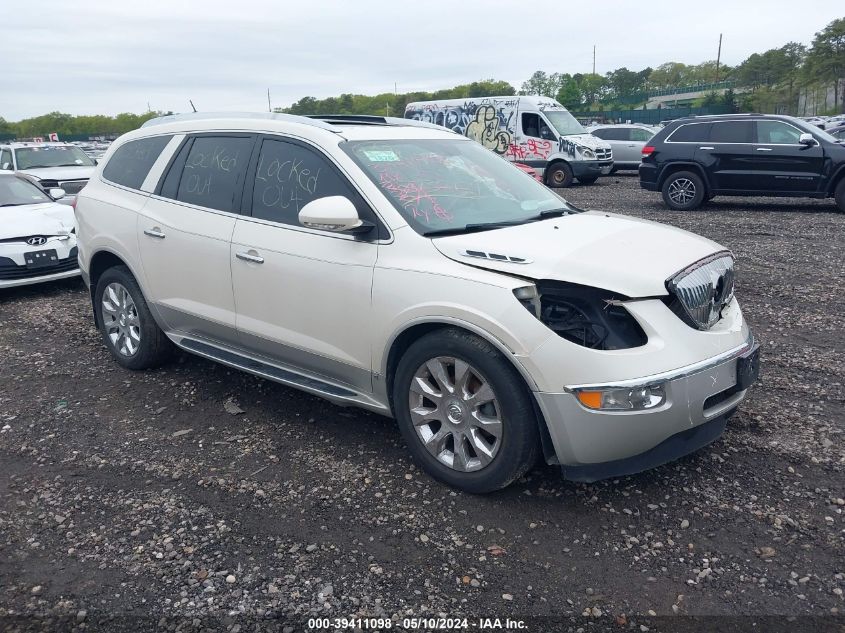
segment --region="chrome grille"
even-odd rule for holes
[[[722,310],[732,300],[734,292],[734,259],[730,253],[722,252],[698,262],[685,269],[667,281],[667,289],[680,303],[691,325],[703,330],[712,327],[721,317]]]
[[[594,151],[598,160],[610,160],[612,157],[612,149],[603,149],[599,148]]]

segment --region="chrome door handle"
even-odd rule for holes
[[[264,263],[264,258],[256,254],[256,255],[252,254],[248,252],[236,252],[236,257],[242,260],[250,262],[259,264]]]
[[[698,148],[701,150],[712,150],[715,148],[711,146],[703,146]]]
[[[759,147],[755,149],[757,150],[755,151],[768,151],[766,152],[772,151],[772,148]]]
[[[151,237],[159,239],[163,239],[167,236],[157,227],[151,229],[144,229],[144,234]]]

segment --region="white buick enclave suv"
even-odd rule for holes
[[[96,322],[115,360],[128,369],[145,369],[165,362],[174,347],[343,403],[394,416],[413,456],[435,477],[472,493],[502,488],[526,472],[541,454],[572,480],[588,481],[637,472],[692,452],[717,438],[758,373],[758,350],[733,293],[734,257],[717,243],[675,228],[605,212],[583,212],[476,142],[433,126],[408,120],[371,117],[309,118],[267,114],[196,114],[161,117],[115,141],[76,204],[80,268],[90,288]]]

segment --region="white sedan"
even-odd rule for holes
[[[65,193],[60,189],[51,189],[49,195],[28,180],[11,173],[0,173],[0,289],[73,277],[80,274],[77,261],[77,245],[73,207],[55,202]]]

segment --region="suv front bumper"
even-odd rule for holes
[[[759,352],[752,336],[740,347],[700,363],[662,374],[610,385],[585,385],[573,386],[563,393],[535,393],[539,407],[545,418],[555,451],[566,478],[578,481],[590,481],[627,475],[658,466],[695,451],[718,438],[724,429],[726,421],[747,394],[748,377],[738,378],[738,367],[741,358],[749,358]],[[575,393],[577,388],[614,387],[632,387],[663,384],[666,395],[665,401],[654,409],[635,411],[608,411],[588,409],[580,404]]]

